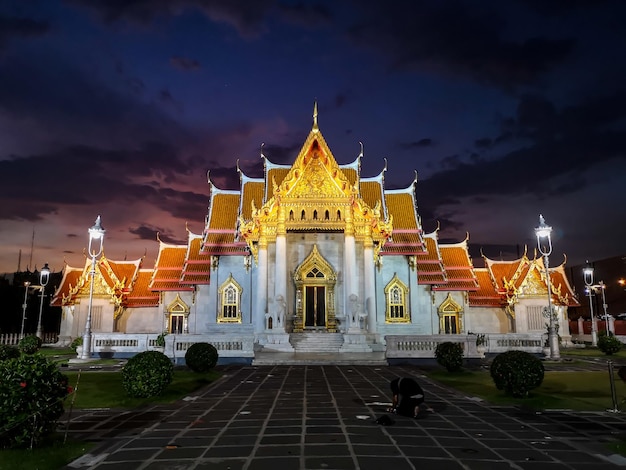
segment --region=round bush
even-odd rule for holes
[[[598,339],[598,347],[601,351],[607,355],[611,355],[616,353],[620,351],[622,347],[622,343],[617,337],[612,334],[607,335],[607,334],[603,332],[600,335]]]
[[[218,358],[218,353],[215,347],[208,343],[193,343],[188,349],[185,356],[186,365],[195,372],[200,373],[204,373],[209,371],[217,364]]]
[[[544,377],[544,367],[541,361],[536,357],[531,354],[524,351],[517,351],[513,350],[500,354],[494,358],[490,368],[490,374],[497,388],[514,397],[527,397],[529,391],[541,385]]]
[[[0,361],[2,361],[16,358],[20,356],[20,351],[16,348],[12,346],[8,345],[0,345]]]
[[[33,354],[37,352],[41,348],[42,344],[42,340],[35,335],[28,335],[23,338],[19,341],[18,346],[19,350],[25,354]]]
[[[173,364],[167,356],[158,351],[144,351],[130,358],[122,370],[122,382],[127,394],[131,397],[137,397],[141,398],[159,396],[171,382],[173,377]]]
[[[56,365],[40,354],[23,354],[18,357],[0,362],[0,429],[0,448],[24,447],[32,445],[38,446],[45,437],[55,432],[57,426],[56,422],[64,413],[63,400],[71,390],[68,386],[68,378],[60,373]]]
[[[435,357],[438,363],[444,367],[450,372],[458,371],[462,368],[463,360],[463,348],[460,343],[450,342],[444,342],[437,345],[435,352]]]
[[[74,350],[76,352],[78,347],[82,347],[83,343],[83,338],[79,336],[74,339],[73,340],[70,344],[70,348]]]

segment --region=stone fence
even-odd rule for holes
[[[0,345],[4,345],[17,346],[22,337],[27,335],[22,335],[18,333],[10,333],[8,334],[0,334]],[[43,344],[53,344],[57,342],[58,338],[58,333],[42,333],[42,340]],[[27,334],[32,336],[32,334]]]
[[[477,335],[386,335],[386,357],[392,359],[434,358],[437,345],[444,342],[453,342],[462,344],[465,358],[482,358],[487,353],[495,354],[511,350],[521,350],[531,353],[541,353],[544,339],[542,334],[484,334],[484,345],[476,345]]]

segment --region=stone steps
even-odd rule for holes
[[[321,353],[339,352],[339,350],[343,344],[343,335],[340,333],[314,332],[305,332],[301,333],[292,333],[290,336],[290,341],[296,353],[312,353],[316,352]]]

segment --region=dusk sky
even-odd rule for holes
[[[143,267],[152,267],[158,252],[157,231],[164,242],[186,243],[186,228],[201,234],[209,196],[206,172],[221,189],[237,189],[236,160],[248,176],[262,176],[261,143],[270,162],[293,163],[311,127],[314,101],[318,101],[320,129],[339,164],[355,161],[363,142],[362,176],[379,175],[387,158],[386,189],[408,187],[418,171],[418,209],[426,233],[440,225],[440,240],[458,242],[470,234],[470,244],[492,258],[512,259],[527,244],[532,255],[540,212],[554,229],[552,265],[560,264],[566,252],[569,265],[626,254],[626,26],[626,4],[623,0],[363,1],[213,0],[16,0],[0,2],[0,273],[16,271],[21,250],[21,270],[39,268],[46,262],[56,272],[66,263],[83,266],[88,229],[99,214],[106,229],[105,252],[110,259],[136,259],[146,255]],[[30,267],[32,231],[36,234]]]

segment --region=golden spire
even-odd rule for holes
[[[317,119],[318,113],[317,106],[317,102],[315,99],[314,103],[313,120],[313,130],[316,131],[318,130],[318,126]]]

